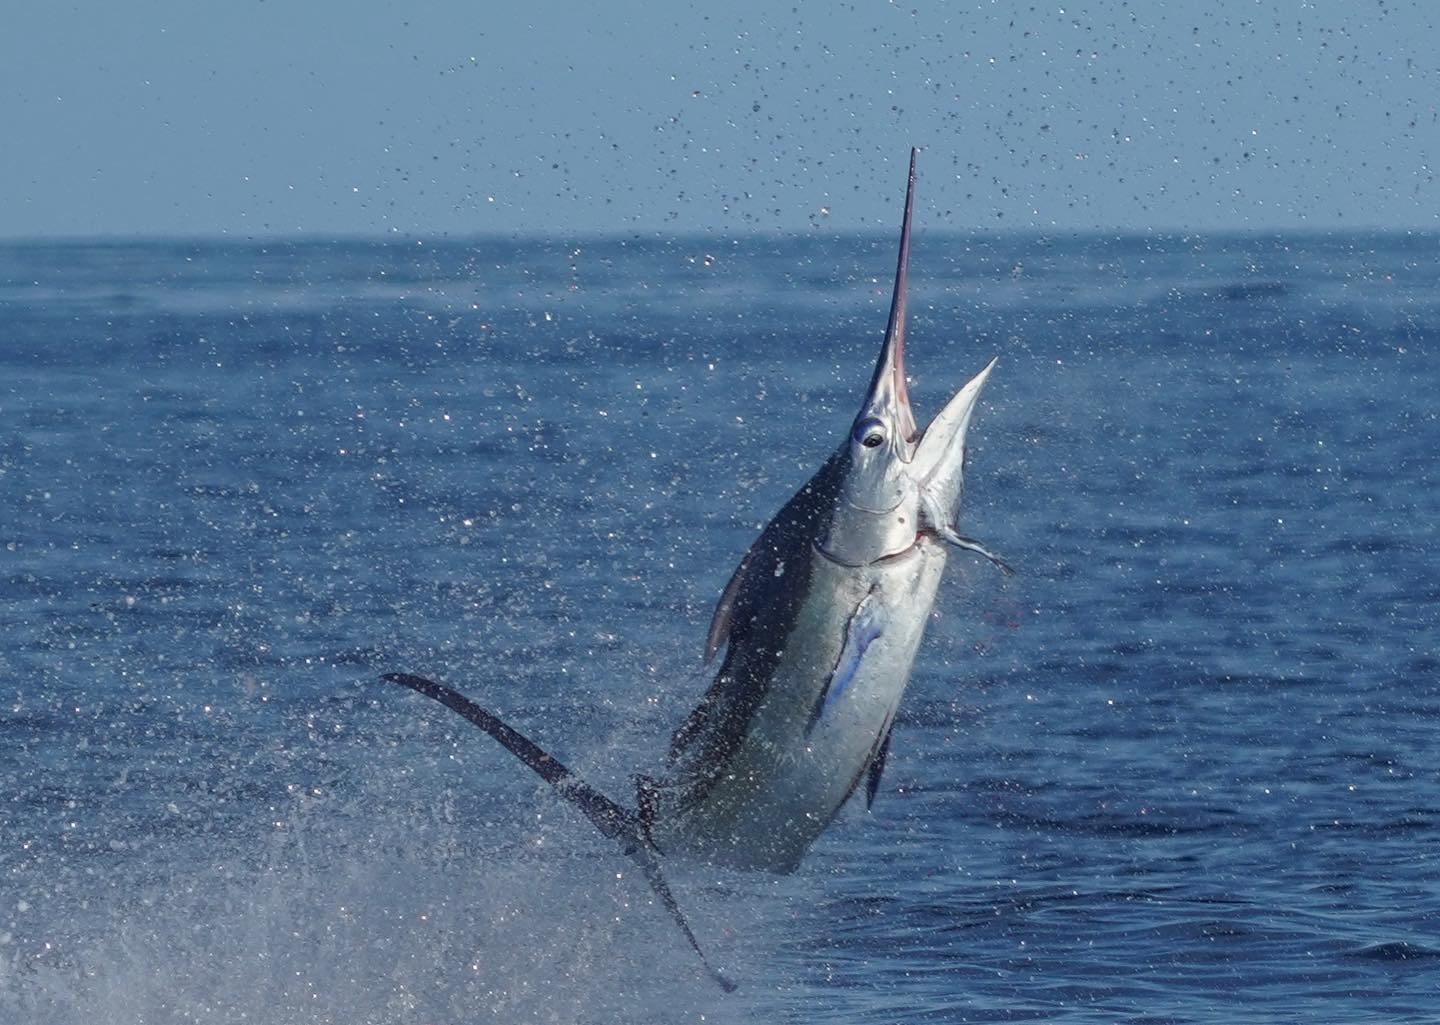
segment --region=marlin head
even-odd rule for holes
[[[916,150],[912,149],[895,283],[887,331],[868,391],[847,440],[835,457],[844,467],[834,513],[819,542],[820,551],[837,562],[858,567],[908,550],[926,533],[989,557],[1004,569],[1005,565],[974,542],[957,534],[953,525],[961,495],[966,433],[983,385],[994,366],[995,359],[958,392],[923,432],[918,429],[909,400],[905,364],[905,341],[908,270],[916,170]]]

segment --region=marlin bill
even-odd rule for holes
[[[906,377],[906,308],[917,155],[912,149],[891,309],[881,350],[857,414],[835,451],[769,522],[740,561],[719,598],[704,647],[707,662],[724,653],[711,686],[672,738],[665,770],[655,777],[637,777],[634,807],[625,807],[595,790],[502,720],[447,686],[407,673],[385,676],[441,702],[479,726],[548,781],[633,859],[703,961],[701,950],[660,871],[665,860],[679,858],[751,870],[791,872],[846,802],[862,787],[868,807],[880,788],[897,712],[951,548],[976,554],[1009,574],[1006,564],[958,528],[967,431],[995,359],[968,381],[921,431],[912,411]],[[706,962],[707,970],[727,989],[734,985]]]

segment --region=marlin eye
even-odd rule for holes
[[[869,448],[874,448],[883,444],[886,437],[884,426],[877,418],[867,418],[856,424],[853,433],[854,438],[863,446]]]

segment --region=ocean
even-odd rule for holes
[[[713,602],[759,528],[846,435],[886,326],[894,237],[18,242],[0,250],[0,1023],[421,1023],[1416,1022],[1440,1019],[1440,489],[1437,485],[1440,252],[1435,235],[946,235],[922,229],[911,262],[910,388],[922,422],[993,356],[1001,358],[972,425],[962,528],[1016,567],[1012,579],[972,556],[954,554],[905,699],[876,806],[848,806],[796,874],[777,878],[676,863],[670,879],[703,945],[741,987],[728,996],[711,983],[629,862],[510,755],[450,712],[377,678],[397,669],[440,678],[497,711],[619,800],[661,762],[669,736],[709,683],[700,657]]]

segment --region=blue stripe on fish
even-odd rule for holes
[[[806,730],[807,735],[819,721],[832,711],[856,677],[866,653],[874,642],[883,635],[884,606],[873,589],[861,602],[847,625],[845,644],[827,683],[816,703]]]

